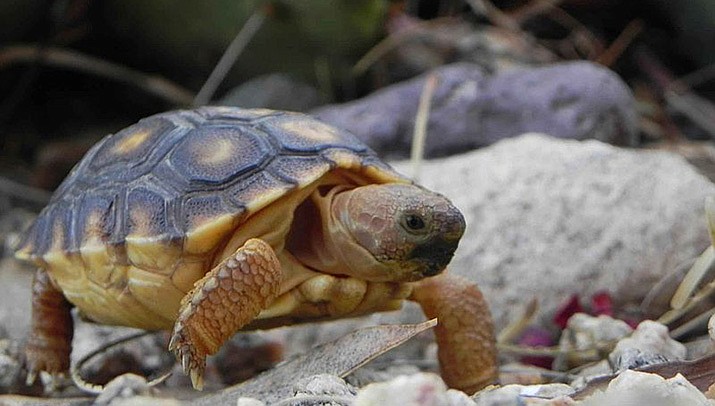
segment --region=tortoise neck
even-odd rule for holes
[[[342,185],[328,187],[324,186],[316,189],[304,203],[296,210],[295,219],[286,247],[295,258],[305,266],[317,271],[330,274],[351,276],[364,278],[370,280],[370,276],[373,272],[377,275],[384,273],[381,269],[370,270],[372,264],[379,265],[368,251],[358,245],[352,235],[348,230],[346,223],[349,219],[347,215],[351,195],[357,189]]]

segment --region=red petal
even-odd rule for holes
[[[579,299],[579,295],[573,294],[566,302],[559,307],[554,316],[553,321],[556,325],[563,329],[565,328],[570,317],[576,313],[583,312],[583,308],[581,304]]]

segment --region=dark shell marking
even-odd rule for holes
[[[180,242],[187,233],[226,214],[238,219],[245,215],[256,199],[273,193],[278,198],[285,193],[313,182],[337,166],[344,167],[356,163],[362,170],[377,172],[396,179],[402,178],[376,157],[371,150],[349,133],[333,128],[305,115],[265,110],[248,110],[220,107],[207,107],[196,110],[168,112],[149,117],[117,133],[106,137],[91,149],[72,171],[55,193],[51,201],[28,231],[18,249],[19,255],[35,259],[53,251],[75,253],[90,240],[115,247],[125,245],[127,235],[151,238],[166,244]]]

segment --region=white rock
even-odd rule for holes
[[[242,398],[238,398],[236,406],[265,406],[265,403],[257,399],[252,398],[240,397]]]
[[[621,320],[614,319],[608,316],[603,315],[596,317],[582,313],[578,313],[570,317],[566,327],[561,336],[559,344],[560,354],[566,354],[576,350],[586,350],[596,348],[610,342],[614,342],[629,335],[634,330],[627,324]],[[555,368],[561,370],[568,369],[580,365],[578,358],[574,359],[566,359],[566,355],[560,355],[555,361]]]
[[[679,342],[674,340],[669,336],[669,332],[667,327],[654,321],[647,320],[640,323],[632,335],[619,341],[614,349],[609,355],[610,360],[617,370],[639,367],[659,362],[684,360],[687,354],[687,350],[685,346]]]
[[[477,406],[511,406],[534,405],[544,405],[563,406],[575,404],[568,396],[574,393],[574,388],[565,384],[523,385],[513,384],[500,387],[488,388],[477,393],[473,398]]]
[[[356,393],[356,390],[345,382],[344,380],[337,376],[328,374],[319,374],[300,380],[294,385],[293,389],[296,395],[330,395],[348,397],[354,397]]]
[[[137,396],[148,396],[152,395],[152,389],[145,378],[131,373],[125,373],[113,379],[105,386],[103,391],[95,400],[94,405],[108,405],[116,403],[118,399],[131,399]]]
[[[548,314],[573,293],[589,295],[601,290],[608,290],[621,301],[639,301],[655,282],[682,262],[700,253],[709,243],[703,212],[704,197],[715,194],[715,186],[683,159],[671,153],[622,149],[594,141],[564,141],[541,135],[531,134],[500,142],[488,148],[449,158],[423,162],[421,183],[450,197],[464,213],[467,220],[467,230],[451,266],[452,271],[466,276],[480,284],[493,310],[498,326],[502,326],[533,296],[540,300],[542,312]],[[404,162],[396,165],[401,172],[410,174],[411,164]]]
[[[359,390],[354,406],[474,406],[474,402],[466,396],[461,396],[451,390],[449,391],[440,377],[431,373],[421,373],[412,375],[403,375],[386,382],[372,383]]]
[[[650,406],[671,406],[675,405],[692,406],[714,406],[715,402],[706,398],[702,393],[682,376],[678,374],[674,377],[666,380],[659,375],[626,370],[608,384],[608,388],[603,392],[597,393],[581,402],[579,406],[606,406],[610,405],[631,406],[645,405]]]

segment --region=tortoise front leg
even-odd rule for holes
[[[445,273],[425,279],[417,283],[410,298],[420,304],[427,318],[438,318],[438,325],[434,328],[438,347],[438,357],[443,378],[448,386],[471,394],[495,381],[497,377],[497,355],[494,328],[489,308],[481,292],[476,285],[462,278]]]
[[[71,313],[71,305],[64,296],[51,282],[46,270],[39,268],[34,277],[32,291],[32,311],[30,332],[25,350],[28,371],[27,384],[31,385],[39,372],[45,371],[53,375],[66,373],[70,365],[70,356],[73,333],[73,321]]]
[[[183,298],[178,318],[175,324],[169,348],[181,363],[185,373],[190,375],[194,389],[202,390],[203,385],[203,374],[206,356],[214,354],[223,344],[241,328],[252,320],[275,299],[278,293],[282,275],[279,261],[270,245],[259,239],[250,239],[232,255],[227,258],[194,284],[194,288]]]

